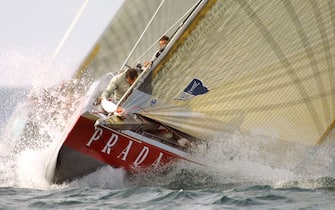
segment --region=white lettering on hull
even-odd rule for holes
[[[110,155],[113,149],[117,144],[119,140],[119,135],[112,133],[112,134],[105,145],[101,151],[103,153]],[[138,155],[133,163],[133,165],[137,167],[138,166],[144,162],[147,158],[150,152],[150,148],[146,146],[143,146],[142,149]],[[127,140],[128,144],[117,157],[117,158],[127,162],[128,153],[130,152],[133,145],[133,141],[131,140]],[[96,129],[92,136],[87,143],[86,146],[90,147],[93,142],[98,141],[101,137],[103,133],[103,129],[101,128],[96,128]],[[158,157],[157,158],[152,164],[151,166],[155,168],[159,165],[163,156],[163,152],[160,152]]]
[[[95,141],[99,140],[99,139],[101,136],[103,132],[103,129],[99,128],[96,128],[95,132],[94,133],[86,145],[87,146],[89,146],[90,147],[93,141]]]
[[[160,152],[159,156],[154,162],[152,165],[152,167],[157,168],[157,167],[160,163],[161,160],[163,156],[163,154],[164,153]]]
[[[130,140],[127,147],[116,157],[119,158],[122,156],[124,157],[120,158],[125,161],[131,148],[133,141]]]
[[[137,166],[141,164],[146,158],[149,153],[149,148],[145,146],[144,146],[139,154],[133,164],[135,165],[133,166]]]
[[[101,151],[101,152],[105,153],[110,154],[112,147],[115,146],[115,145],[118,141],[118,135],[117,135],[113,133],[111,137],[109,139],[105,146]]]

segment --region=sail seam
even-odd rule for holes
[[[309,113],[314,120],[314,125],[321,135],[322,132],[321,121],[313,105],[311,100],[308,96],[308,92],[307,91],[302,84],[297,74],[295,73],[293,68],[287,59],[284,53],[277,43],[274,38],[264,25],[261,20],[256,13],[245,0],[241,0],[241,7],[246,13],[253,22],[273,50],[273,51],[287,71],[296,87],[298,91],[302,98],[305,102],[306,107]],[[289,1],[285,5],[289,13],[293,8],[288,7]]]

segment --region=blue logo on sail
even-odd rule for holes
[[[178,95],[175,99],[176,100],[187,100],[191,99],[195,96],[207,93],[209,91],[207,87],[203,86],[203,82],[198,79],[193,79],[189,84],[184,90],[183,92]]]

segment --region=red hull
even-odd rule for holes
[[[116,131],[106,127],[100,126],[96,128],[94,126],[95,121],[80,116],[78,120],[71,131],[68,135],[63,145],[76,151],[84,154],[94,159],[108,164],[116,168],[122,168],[129,172],[133,173],[142,170],[153,169],[159,166],[165,165],[177,159],[185,159],[186,153],[156,141],[130,131],[126,131],[129,135]],[[141,138],[136,139],[130,135],[136,136]]]
[[[161,133],[163,127],[167,130],[171,131],[158,123],[144,118],[138,115],[129,115],[122,120],[114,116],[116,118],[108,118],[116,121],[108,121],[110,127],[100,124],[95,128],[96,119],[107,116],[98,113],[103,113],[102,107],[98,105],[94,105],[99,91],[99,86],[106,86],[110,79],[110,74],[95,82],[88,91],[85,99],[79,107],[78,112],[74,115],[74,119],[65,134],[64,141],[58,152],[57,160],[52,182],[59,183],[76,179],[93,172],[105,165],[109,165],[115,168],[121,168],[130,173],[135,173],[141,171],[153,170],[162,166],[166,166],[175,161],[180,160],[188,160],[188,153],[184,152],[190,148],[177,141],[186,137],[182,135],[177,131],[173,131],[169,137]],[[140,133],[134,132],[140,129]]]

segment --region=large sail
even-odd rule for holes
[[[148,83],[144,82],[140,88],[135,90],[124,106],[129,110],[135,110],[139,113],[197,137],[204,138],[220,132],[233,129],[284,140],[307,144],[319,144],[333,127],[335,116],[335,68],[335,1],[319,0],[310,1],[302,0],[291,1],[287,0],[267,1],[251,0],[204,1],[201,9],[192,19],[185,30],[176,35],[171,41],[170,46],[162,56],[159,64],[155,66],[152,76],[152,83],[149,90],[142,87]]]

